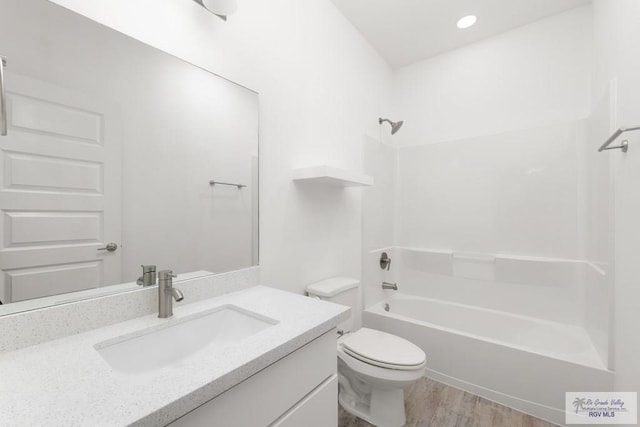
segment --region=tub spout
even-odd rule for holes
[[[382,289],[387,290],[398,290],[398,287],[396,283],[383,282],[382,285]]]

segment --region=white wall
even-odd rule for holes
[[[586,142],[587,122],[583,120],[456,141],[399,148],[397,198],[398,225],[396,243],[401,248],[417,248],[417,251],[397,250],[399,277],[403,290],[417,294],[579,325],[584,324],[584,276],[593,272],[578,260],[585,260],[586,217],[584,197],[585,175],[583,153]],[[431,261],[441,251],[445,258],[434,266]]]
[[[623,391],[640,391],[640,365],[637,358],[640,353],[640,340],[638,332],[640,321],[640,231],[640,192],[637,187],[640,182],[640,132],[626,134],[631,149],[625,154],[615,151],[604,154],[612,157],[614,180],[614,214],[613,218],[614,250],[614,314],[612,347],[616,374],[616,389]],[[638,41],[640,37],[640,2],[633,0],[595,0],[593,4],[594,14],[594,33],[595,47],[593,91],[597,99],[606,92],[612,78],[617,80],[617,95],[614,104],[615,110],[613,126],[640,126],[640,56],[632,54],[638,51]]]
[[[398,209],[399,220],[397,245],[442,250],[511,254],[556,258],[583,259],[583,223],[584,210],[579,195],[583,180],[580,167],[581,153],[584,142],[584,121],[566,123],[450,142],[403,147],[399,149]]]
[[[591,7],[587,6],[569,11],[397,70],[394,75],[393,118],[406,121],[403,130],[396,135],[396,141],[401,145],[431,143],[469,138],[535,127],[587,117],[589,112],[589,89],[591,57]]]
[[[374,178],[374,186],[363,188],[363,226],[366,232],[363,236],[363,246],[366,251],[394,246],[396,233],[395,215],[396,197],[396,181],[398,176],[397,163],[397,149],[391,145],[384,143],[377,139],[367,138],[364,145],[364,172]]]
[[[394,282],[398,266],[398,262],[394,248],[397,226],[396,222],[397,218],[396,209],[397,205],[396,190],[398,173],[397,166],[397,148],[374,138],[367,138],[364,148],[364,169],[365,173],[374,177],[374,186],[363,189],[363,235],[362,286],[365,308],[383,298],[388,291],[383,291],[381,285],[383,281]],[[379,260],[384,251],[392,259],[390,270],[381,270]],[[383,132],[389,131],[385,124]]]
[[[596,149],[609,137],[613,120],[612,113],[615,97],[612,91],[608,90],[598,99],[591,100],[593,108],[588,122],[588,132],[587,144],[584,144],[580,163],[586,172],[583,189],[583,200],[586,213],[585,217],[586,254],[585,259],[589,261],[594,268],[587,270],[583,279],[585,300],[584,325],[601,357],[611,366],[613,360],[609,356],[612,303],[613,270],[612,265],[612,229],[611,225],[613,188],[610,163],[613,157],[607,153],[599,153]]]
[[[261,159],[260,258],[262,279],[266,284],[301,293],[307,283],[338,274],[361,277],[361,194],[359,189],[338,190],[294,185],[290,178],[291,168],[324,163],[357,170],[362,170],[362,143],[364,134],[379,135],[378,117],[388,112],[392,71],[388,66],[336,9],[331,2],[320,0],[303,1],[287,0],[242,0],[238,11],[226,23],[205,11],[192,1],[155,0],[99,0],[88,2],[81,0],[53,0],[58,3],[150,44],[247,86],[260,92],[260,155]]]

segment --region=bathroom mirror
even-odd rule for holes
[[[0,253],[0,314],[140,288],[135,282],[142,274],[141,265],[157,265],[157,270],[172,269],[179,279],[249,267],[258,264],[258,96],[255,92],[149,46],[45,0],[0,0],[0,54],[7,59],[2,75],[8,135],[0,137],[3,171],[0,175],[1,242]]]

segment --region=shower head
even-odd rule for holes
[[[393,135],[402,127],[403,123],[403,121],[394,122],[388,119],[379,118],[379,124],[381,124],[384,122],[388,122],[391,126],[391,134]]]

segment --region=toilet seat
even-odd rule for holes
[[[386,389],[395,387],[399,389],[421,378],[424,374],[424,366],[411,369],[401,369],[382,367],[359,359],[346,352],[343,345],[338,344],[337,349],[339,364],[339,372],[341,371],[339,363],[343,363],[359,377],[364,378],[371,384],[375,384],[377,387]]]
[[[367,328],[362,328],[357,331],[343,337],[340,342],[343,352],[354,358],[371,365],[383,368],[397,370],[417,370],[423,368],[426,362],[426,357],[424,352],[416,345],[400,337],[387,333]]]

